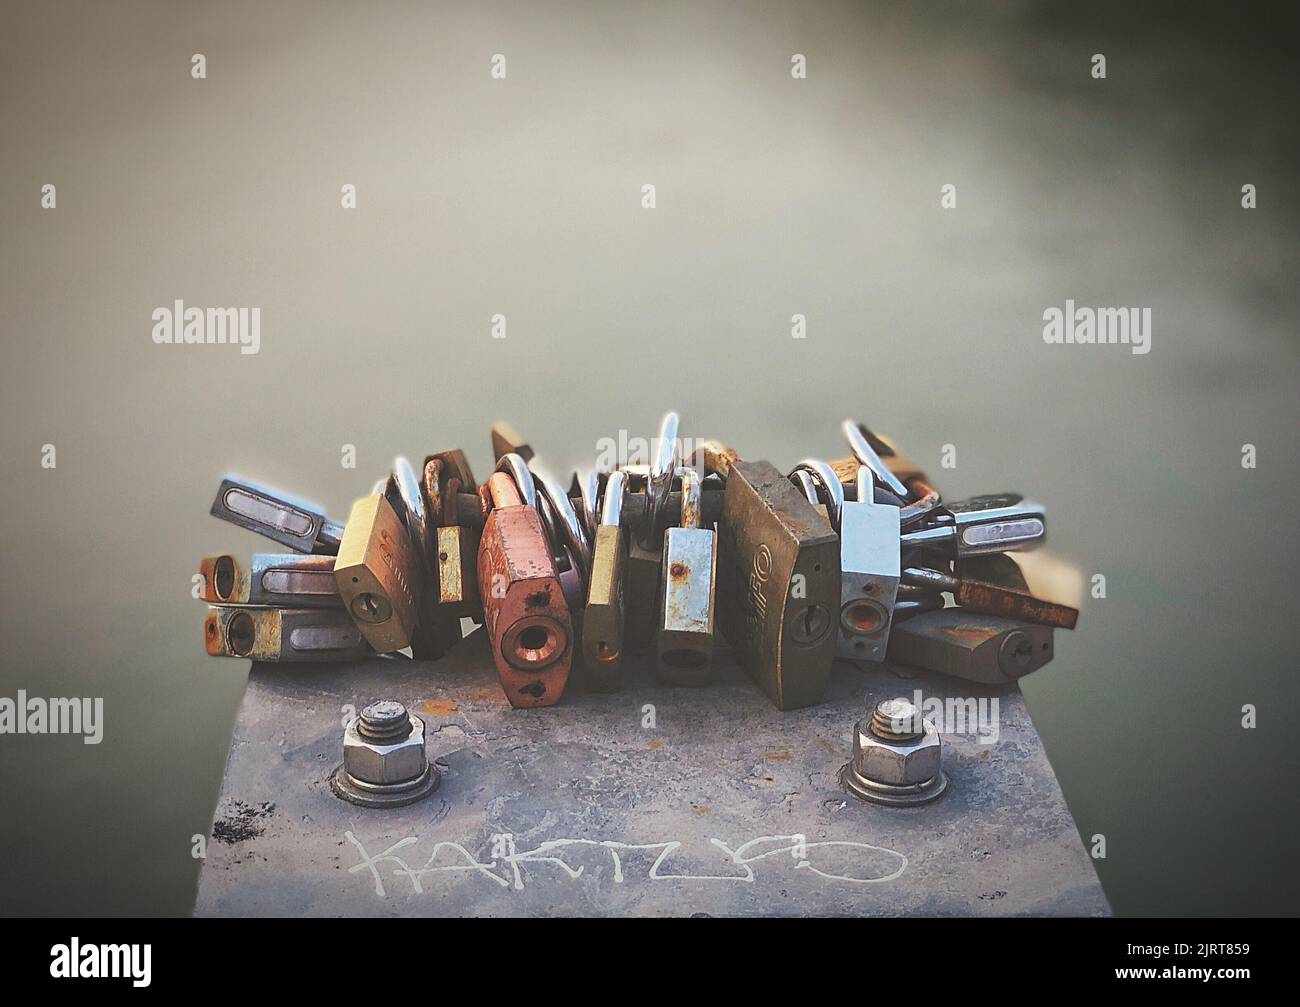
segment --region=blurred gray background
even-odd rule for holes
[[[190,578],[204,552],[274,548],[207,515],[219,476],[230,469],[321,500],[340,519],[393,458],[462,444],[486,470],[491,420],[512,419],[558,468],[593,457],[598,437],[651,433],[666,407],[681,411],[683,436],[719,436],[785,467],[807,454],[843,455],[837,423],[851,414],[891,434],[955,496],[1018,488],[1049,506],[1054,550],[1109,585],[1024,691],[1083,837],[1107,835],[1100,876],[1119,914],[1296,912],[1295,598],[1298,333],[1295,15],[1267,6],[814,3],[132,4],[5,2],[0,52],[3,389],[3,695],[104,696],[107,733],[98,748],[73,737],[0,737],[0,911],[7,913],[188,913],[198,870],[189,838],[208,829],[247,664],[206,659]],[[180,297],[190,305],[262,307],[262,352],[152,343],[151,311]],[[1065,302],[1153,309],[1153,352],[1044,344],[1041,312]],[[957,445],[957,469],[939,471],[942,444]],[[957,209],[940,210],[940,186],[957,186]],[[808,79],[791,79],[791,54],[807,56]],[[190,78],[191,54],[206,54],[207,79]],[[357,185],[358,209],[339,207],[344,183]],[[792,314],[807,315],[807,339],[790,338]],[[641,209],[641,184],[657,186],[657,209]],[[43,184],[57,185],[57,210],[40,208]],[[1244,183],[1258,186],[1258,209],[1241,209]],[[508,316],[508,338],[489,338],[495,313]],[[1239,465],[1245,442],[1258,446],[1258,469]],[[1258,729],[1239,726],[1244,703],[1258,707]],[[1095,52],[1108,59],[1107,80],[1089,76]],[[507,79],[491,79],[492,54],[506,55]],[[39,465],[45,443],[57,446],[57,469]],[[357,445],[357,470],[339,464],[346,443]]]

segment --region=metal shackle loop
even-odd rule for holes
[[[657,528],[669,496],[675,471],[679,446],[677,436],[679,420],[677,413],[671,411],[665,414],[661,422],[658,439],[651,447],[652,456],[647,477],[646,493],[648,498],[645,518],[639,535],[644,546],[653,546],[655,529]]]
[[[792,473],[792,481],[803,483],[794,473],[806,472],[813,482],[826,496],[830,521],[836,532],[840,532],[845,494],[843,485],[828,463],[817,459],[805,459],[796,466]]]
[[[699,529],[702,525],[701,513],[702,497],[702,479],[697,471],[688,467],[678,467],[676,472],[681,488],[681,507],[680,526],[684,528]]]
[[[842,425],[842,430],[856,459],[863,465],[869,466],[878,481],[905,502],[910,496],[909,490],[888,468],[862,431],[856,421],[847,418]]]
[[[518,484],[513,480],[508,472],[495,472],[489,478],[486,485],[487,491],[493,508],[502,508],[512,506],[523,506],[524,502],[518,488]]]
[[[621,515],[627,478],[627,474],[621,470],[615,470],[609,474],[606,480],[600,514],[600,526],[619,526],[621,522]]]
[[[508,474],[513,478],[522,501],[525,505],[537,508],[537,494],[532,474],[521,455],[514,453],[508,453],[503,455],[497,464],[495,471]]]
[[[540,486],[539,502],[544,503],[544,508],[540,508],[544,523],[552,537],[552,547],[565,549],[575,564],[585,586],[587,582],[591,567],[591,547],[584,530],[570,499],[560,486],[550,479],[538,477],[537,482]]]

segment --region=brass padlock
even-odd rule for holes
[[[717,572],[717,543],[715,530],[701,527],[701,480],[699,474],[688,468],[679,468],[678,473],[681,485],[681,518],[679,527],[668,527],[664,537],[661,588],[658,601],[657,672],[660,680],[677,685],[703,685],[711,680],[715,617],[714,613]]]
[[[476,570],[481,530],[462,523],[460,509],[461,491],[474,492],[478,489],[463,452],[457,450],[430,456],[426,459],[423,485],[428,513],[436,525],[437,603],[442,611],[457,618],[466,617],[481,621],[482,609]]]
[[[209,655],[277,662],[310,661],[340,661],[361,659],[371,652],[353,620],[340,609],[285,609],[262,607],[223,605],[209,607],[204,629],[205,649]]]
[[[357,499],[346,523],[334,569],[334,578],[346,606],[364,637],[377,652],[386,653],[410,646],[418,619],[419,589],[417,560],[408,534],[396,512],[383,494],[377,494]]]
[[[735,650],[739,661],[779,709],[793,709],[817,703],[823,698],[836,648],[836,614],[840,606],[840,543],[829,525],[798,489],[768,461],[742,462],[735,453],[715,442],[707,442],[699,447],[695,457],[726,480],[722,520],[719,526],[718,625]]]
[[[478,559],[478,574],[484,614],[484,625],[504,692],[513,707],[549,706],[559,701],[567,682],[572,658],[572,636],[569,612],[550,547],[536,508],[536,490],[520,457],[505,455],[502,465],[517,461],[517,466],[496,473],[488,480],[488,492],[492,505],[482,535]],[[510,472],[524,472],[520,483]]]
[[[613,688],[618,682],[624,646],[624,580],[627,557],[626,536],[620,522],[626,479],[625,472],[616,470],[607,476],[599,523],[596,528],[591,574],[582,630],[585,664],[589,672],[588,683],[596,689]]]

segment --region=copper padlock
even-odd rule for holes
[[[536,492],[521,458],[512,471],[498,471],[488,480],[487,491],[492,507],[483,529],[478,556],[478,574],[484,621],[502,686],[511,706],[527,708],[553,705],[558,702],[566,686],[572,661],[572,630],[569,612],[551,549],[534,503]],[[507,467],[509,455],[502,458],[502,468]]]

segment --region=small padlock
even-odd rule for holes
[[[478,576],[486,629],[504,692],[513,707],[549,706],[559,701],[567,682],[572,658],[572,635],[569,611],[549,543],[534,505],[536,491],[521,457],[507,454],[501,460],[507,471],[498,471],[488,481],[487,491],[492,504],[482,533],[478,561]]]
[[[677,466],[678,452],[677,434],[679,421],[676,412],[669,412],[662,418],[658,439],[652,443],[652,457],[644,477],[646,505],[639,525],[631,530],[626,576],[625,643],[627,651],[638,652],[651,646],[656,636],[656,603],[661,584],[661,568],[664,536],[663,515]]]
[[[482,616],[477,579],[477,560],[481,529],[462,520],[461,495],[476,493],[478,488],[463,450],[456,449],[428,456],[425,461],[421,486],[425,508],[434,529],[437,595],[435,599],[442,615],[450,615],[458,621],[463,617],[481,621]],[[462,515],[467,519],[474,515],[468,512]]]
[[[385,495],[407,531],[417,560],[419,611],[411,642],[412,656],[421,660],[437,660],[462,637],[459,615],[439,606],[440,588],[438,579],[439,567],[436,551],[436,524],[425,503],[424,487],[406,458],[400,456],[395,459],[393,469],[385,486]]]
[[[962,501],[946,503],[927,516],[927,527],[905,533],[902,537],[903,547],[937,548],[958,559],[985,554],[1038,548],[1045,541],[1046,529],[1045,509],[1040,505],[1026,500],[1018,494],[1006,493],[973,497]]]
[[[836,648],[835,614],[840,608],[839,538],[799,490],[768,461],[742,462],[734,452],[715,442],[704,442],[695,453],[696,462],[726,481],[718,545],[717,623],[741,663],[779,709],[793,709],[814,704],[823,698]]]
[[[419,616],[419,568],[413,545],[401,520],[384,495],[376,494],[357,499],[346,524],[334,570],[335,581],[345,605],[364,637],[377,652],[384,653],[403,649],[411,644]]]
[[[214,516],[265,536],[298,552],[332,555],[338,553],[343,526],[327,517],[318,505],[227,474],[221,481],[210,512]]]
[[[681,487],[681,526],[667,528],[664,536],[662,569],[662,584],[658,600],[657,669],[660,680],[677,685],[705,685],[711,677],[717,571],[717,543],[714,529],[701,527],[701,477],[690,468],[679,468],[677,472]]]
[[[860,466],[854,481],[859,500],[846,500],[842,484],[828,464],[817,460],[807,460],[796,467],[796,472],[806,471],[827,496],[832,525],[840,537],[841,591],[836,655],[841,659],[858,662],[879,662],[885,659],[889,635],[900,579],[900,520],[898,507],[875,503],[873,474],[867,466]]]
[[[599,523],[596,528],[589,587],[582,628],[583,648],[589,683],[596,689],[610,689],[618,684],[624,645],[624,579],[627,556],[626,534],[620,524],[626,477],[624,471],[614,470],[606,479]]]
[[[228,553],[205,557],[200,562],[200,574],[203,579],[202,600],[216,604],[248,604],[283,608],[342,607],[343,603],[333,576],[334,556],[255,553],[246,568]]]
[[[345,612],[337,609],[289,609],[223,605],[209,607],[204,629],[205,649],[209,655],[278,662],[307,661],[340,661],[360,659],[371,653],[356,624]]]
[[[889,656],[891,660],[967,680],[991,684],[1007,683],[1039,669],[1051,660],[1053,655],[1053,628],[954,607],[919,614],[895,627],[890,644]]]

